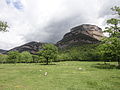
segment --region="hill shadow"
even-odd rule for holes
[[[92,67],[100,69],[120,69],[120,67],[117,66],[109,63],[104,64],[98,63],[99,64],[92,65]]]

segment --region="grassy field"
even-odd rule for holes
[[[0,90],[120,90],[120,69],[115,69],[113,66],[112,69],[108,66],[104,66],[102,62],[81,62],[69,61],[71,62],[65,61],[67,62],[58,62],[51,65],[32,64],[15,64],[17,65],[11,64],[0,64]],[[47,75],[45,75],[45,72],[47,72]],[[111,63],[114,64],[116,63]]]

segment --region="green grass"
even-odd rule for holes
[[[31,64],[15,64],[17,65],[11,64],[0,64],[0,90],[120,90],[120,69],[110,68],[105,67],[105,65],[103,69],[102,62],[78,62],[73,61],[69,62],[67,61],[65,62],[60,62],[54,63],[57,65],[49,65]],[[45,72],[48,72],[47,76],[45,76]],[[116,63],[111,63],[114,64]],[[99,63],[101,64],[98,64]],[[81,68],[83,69],[80,69]]]

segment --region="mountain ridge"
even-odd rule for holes
[[[71,46],[80,46],[86,44],[95,44],[100,42],[100,41],[104,36],[101,28],[95,25],[87,24],[83,24],[78,26],[77,26],[70,29],[70,32],[66,33],[61,40],[56,43],[55,45],[59,47],[60,48],[65,48]],[[20,46],[14,48],[7,51],[6,50],[3,52],[1,52],[5,54],[8,53],[10,51],[16,51],[20,52],[27,51],[31,53],[32,54],[34,54],[40,50],[41,47],[42,49],[42,45],[47,44],[45,43],[33,41],[31,42],[29,42]]]
[[[32,54],[34,54],[39,51],[39,50],[42,46],[42,45],[46,43],[43,43],[35,41],[30,41],[32,42],[29,42],[20,46],[14,48],[9,50],[6,52],[5,53],[9,52],[10,51],[15,51],[22,52],[27,51],[31,53]]]
[[[86,24],[82,24],[82,25],[77,26],[71,29],[70,32],[69,32],[64,35],[62,40],[58,41],[56,45],[61,48],[64,48],[70,46],[76,45],[91,44],[95,44],[100,42],[100,41],[104,36],[101,28],[95,25]]]

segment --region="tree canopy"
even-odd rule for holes
[[[101,55],[105,61],[107,60],[111,60],[118,61],[118,65],[120,66],[120,7],[115,6],[115,7],[112,8],[112,12],[113,10],[117,16],[118,14],[118,17],[116,18],[112,18],[107,20],[107,22],[106,22],[109,26],[105,28],[105,32],[109,33],[109,37],[102,40],[102,42],[98,47],[98,49]]]
[[[5,31],[3,32],[9,31],[6,29],[10,27],[8,25],[7,22],[1,21],[0,21],[0,31]]]
[[[115,17],[118,17],[116,18],[112,18],[107,20],[106,22],[108,25],[108,27],[106,27],[104,32],[105,32],[109,33],[109,37],[119,37],[120,35],[120,7],[115,6],[115,7],[112,8],[112,11],[114,11],[116,15],[119,15]]]
[[[57,57],[58,49],[55,45],[51,44],[46,44],[42,46],[42,50],[39,51],[39,55],[43,56],[46,60],[46,64],[48,65],[49,61],[54,59],[54,61]]]

